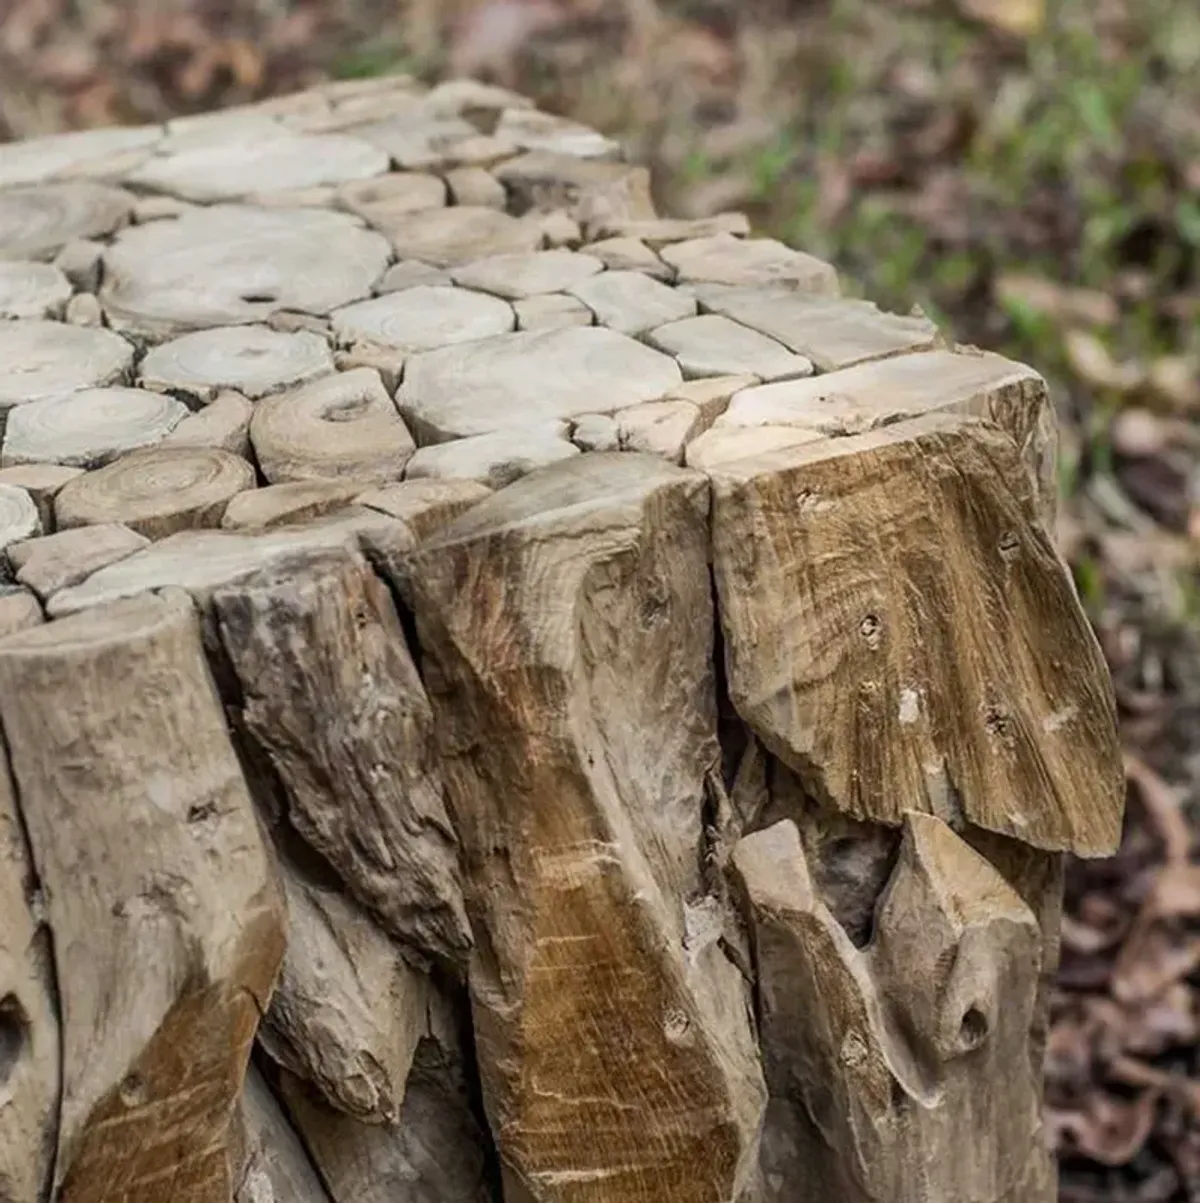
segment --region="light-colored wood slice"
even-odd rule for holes
[[[608,238],[588,242],[587,253],[601,260],[610,271],[636,271],[668,283],[675,279],[675,271],[660,258],[657,253],[640,241],[632,238]]]
[[[609,159],[619,157],[621,149],[618,143],[579,123],[529,107],[505,109],[501,114],[495,130],[496,136],[525,151],[537,151],[582,159]]]
[[[0,462],[5,467],[18,464],[53,463],[86,468],[100,466],[126,452],[158,443],[189,414],[185,404],[163,394],[133,388],[85,389],[65,397],[35,402],[14,408],[6,425]]]
[[[763,452],[714,470],[714,559],[732,702],[750,728],[822,804],[859,819],[896,825],[906,811],[921,811],[1009,836],[1047,851],[1108,855],[1119,840],[1124,790],[1112,695],[1099,649],[1066,571],[1038,517],[1034,488],[1013,439],[991,424],[937,412],[860,435]]]
[[[335,1203],[397,1203],[402,1200],[424,1203],[493,1203],[496,1193],[489,1177],[495,1161],[485,1127],[474,1112],[456,1015],[443,1015],[448,1008],[436,998],[431,1006],[427,1033],[418,1047],[398,1122],[393,1125],[366,1125],[327,1106],[312,1088],[285,1072],[280,1085],[283,1099]]]
[[[17,465],[0,470],[0,484],[14,486],[27,492],[32,498],[40,516],[42,530],[48,532],[54,529],[53,499],[67,482],[82,474],[82,469],[50,464]]]
[[[216,135],[202,144],[157,154],[128,177],[129,185],[142,190],[164,193],[194,202],[209,203],[236,199],[264,190],[301,189],[374,177],[388,171],[388,155],[360,139],[334,134],[299,134],[281,130],[245,141]]]
[[[413,438],[375,371],[358,369],[343,372],[258,403],[251,424],[251,440],[263,475],[271,484],[320,479],[398,480],[415,448]]]
[[[159,159],[224,147],[230,149],[235,148],[250,158],[264,141],[286,136],[288,131],[275,116],[264,112],[236,107],[228,110],[194,114],[190,119],[168,122],[164,135],[155,148],[155,156]]]
[[[881,311],[870,302],[813,296],[787,289],[730,288],[701,286],[697,291],[702,310],[720,314],[773,338],[797,353],[809,357],[820,372],[830,372],[862,363],[935,348],[940,344],[936,326],[924,316],[904,316]]]
[[[528,219],[535,221],[542,233],[547,248],[553,249],[557,248],[578,249],[584,241],[581,225],[566,210],[558,209],[542,214],[531,215]]]
[[[79,583],[98,570],[125,558],[150,545],[147,538],[121,524],[111,523],[63,531],[14,544],[5,549],[18,581],[33,591],[44,601],[59,590]]]
[[[542,234],[535,223],[518,219],[490,208],[456,206],[408,215],[398,227],[387,234],[393,248],[400,258],[417,260],[440,268],[466,264],[495,255],[525,253],[538,250],[542,242]]]
[[[333,328],[339,343],[348,344],[363,340],[409,352],[427,350],[513,331],[516,319],[511,305],[497,297],[463,288],[439,286],[418,286],[354,304],[333,313]]]
[[[779,284],[804,293],[826,296],[838,296],[839,284],[835,269],[830,264],[771,239],[741,239],[728,234],[717,235],[666,245],[660,251],[662,258],[675,270],[680,281],[761,288]]]
[[[146,338],[160,340],[185,331],[216,326],[259,322],[280,308],[321,315],[367,295],[388,264],[389,252],[386,240],[348,214],[312,210],[264,210],[235,204],[199,209],[175,221],[156,222],[122,231],[105,257],[105,277],[100,296],[112,326],[131,330]]]
[[[78,181],[46,184],[0,191],[0,259],[50,259],[72,240],[103,237],[113,232],[128,220],[134,201],[132,196],[122,190],[97,183]]]
[[[678,464],[682,463],[686,445],[703,430],[703,418],[698,406],[683,400],[645,402],[620,411],[615,416],[622,449],[658,455]]]
[[[507,208],[507,193],[503,185],[489,172],[478,166],[466,166],[456,168],[446,173],[445,180],[451,202],[460,206],[484,207],[503,210]]]
[[[609,270],[571,288],[570,292],[592,310],[599,324],[624,334],[637,336],[662,325],[695,316],[697,312],[697,304],[695,300],[638,271]]]
[[[0,941],[0,1040],[4,1103],[0,1108],[0,1197],[15,1203],[33,1203],[49,1196],[57,1144],[61,1073],[61,1027],[57,1003],[52,938],[40,900],[37,874],[8,767],[7,754],[0,754]],[[41,624],[41,614],[33,595],[0,586],[0,637]]]
[[[163,195],[139,196],[135,201],[132,211],[132,221],[136,224],[179,217],[195,210],[195,205],[177,198]]]
[[[551,294],[532,297],[514,302],[513,306],[516,316],[518,329],[524,331],[541,331],[593,325],[595,320],[593,312],[581,301],[571,296]]]
[[[378,294],[385,294],[419,286],[452,285],[450,274],[446,269],[433,267],[414,260],[407,260],[398,263],[389,268],[376,284],[374,290]]]
[[[676,361],[614,331],[593,327],[516,333],[412,356],[396,401],[422,442],[433,442],[562,419],[589,412],[610,412],[644,400],[656,399],[682,382]]]
[[[512,143],[482,137],[471,123],[457,115],[437,116],[417,106],[380,120],[352,127],[353,134],[387,154],[393,165],[401,169],[419,171],[476,162],[490,162],[516,149]]]
[[[334,360],[339,372],[343,373],[360,369],[368,369],[377,373],[388,395],[393,396],[402,378],[407,353],[400,348],[383,345],[369,340],[357,339],[348,347],[335,349]]]
[[[491,494],[490,489],[476,481],[424,479],[406,481],[373,489],[356,497],[357,504],[380,511],[403,521],[417,540],[424,540]]]
[[[406,480],[426,478],[476,481],[494,489],[500,489],[532,471],[579,454],[581,450],[567,438],[566,422],[549,422],[525,427],[517,427],[419,448],[406,466]]]
[[[237,1183],[232,1203],[332,1203],[295,1131],[257,1068],[251,1062],[234,1121],[234,1135],[239,1147]]]
[[[271,761],[287,793],[289,821],[296,832],[336,870],[347,887],[420,962],[464,964],[471,942],[463,901],[456,837],[446,813],[441,772],[434,746],[433,716],[387,588],[357,553],[324,551],[279,562],[251,578],[218,590],[213,598],[223,646],[242,689],[244,726]]]
[[[70,282],[59,269],[51,265],[29,261],[0,261],[0,320],[6,319],[29,318],[34,319],[61,318],[72,291]]]
[[[650,344],[676,357],[686,378],[693,379],[705,377],[749,374],[765,381],[788,380],[811,376],[814,369],[813,361],[790,351],[776,340],[719,315],[706,314],[673,322],[656,328],[646,336]]]
[[[53,943],[62,1032],[62,1096],[56,1165],[56,1195],[77,1203],[101,1203],[115,1181],[130,1200],[160,1198],[164,1181],[180,1203],[214,1203],[231,1198],[228,1129],[260,1014],[268,1002],[283,954],[283,904],[203,653],[196,614],[187,597],[171,594],[138,598],[8,637],[0,647],[0,714]]]
[[[237,495],[230,502],[221,521],[222,529],[251,531],[293,525],[345,508],[362,492],[363,481],[313,480],[270,485],[264,488],[251,489]]]
[[[582,159],[569,155],[536,150],[519,156],[496,167],[493,172],[509,191],[511,211],[521,214],[531,211],[542,212],[564,209],[577,221],[586,224],[615,218],[650,219],[657,217],[651,194],[649,170],[643,166],[616,162]]]
[[[559,249],[522,254],[500,255],[478,261],[452,270],[452,277],[459,285],[513,300],[568,291],[602,271],[603,265],[593,257],[568,250]]]
[[[740,975],[719,946],[721,902],[706,893],[702,877],[705,777],[717,760],[705,480],[647,455],[584,455],[526,477],[478,505],[400,563],[399,583],[416,617],[434,709],[446,734],[444,755],[450,804],[464,848],[471,912],[482,954],[472,963],[471,988],[483,1094],[506,1173],[506,1193],[536,1201],[715,1203],[739,1197],[753,1176],[764,1093]],[[590,1033],[587,1040],[562,1040],[565,1031]]]
[[[259,1035],[259,1043],[276,1063],[315,1087],[329,1106],[368,1124],[398,1122],[406,1083],[418,1043],[426,1030],[429,987],[427,976],[404,962],[397,947],[359,906],[339,892],[304,879],[284,861],[280,867],[289,914],[287,947],[279,982]]]
[[[307,208],[327,209],[335,207],[337,201],[338,189],[332,185],[324,185],[306,188],[288,189],[252,193],[245,198],[245,203],[264,208],[288,209]]]
[[[65,244],[54,257],[53,264],[67,279],[74,288],[83,292],[92,293],[99,288],[103,267],[104,244],[91,239],[74,239]]]
[[[45,620],[36,595],[26,588],[0,584],[0,638],[41,624]],[[32,1145],[24,1145],[21,1156],[27,1155],[32,1149]],[[6,1151],[18,1147],[6,1141],[3,1147]],[[5,1126],[0,1121],[0,1130]],[[0,949],[4,948],[4,944],[0,942]],[[7,913],[16,914],[15,910]],[[5,1181],[0,1175],[0,1182]],[[4,1158],[0,1156],[0,1164]]]
[[[531,109],[535,106],[532,100],[509,89],[467,78],[453,78],[438,83],[421,100],[421,106],[425,111],[441,115],[467,116],[477,127],[494,126],[503,111],[509,109]]]
[[[657,251],[668,244],[722,236],[747,237],[750,233],[750,223],[746,215],[738,212],[726,212],[707,217],[690,219],[663,218],[648,220],[615,219],[595,222],[589,229],[589,238],[594,239],[612,238],[633,239]]]
[[[735,464],[739,461],[809,443],[821,441],[825,437],[818,432],[802,428],[773,426],[745,427],[724,426],[718,423],[691,441],[684,452],[687,466],[712,474],[724,466]]]
[[[103,310],[96,296],[91,293],[78,293],[69,300],[64,313],[64,320],[69,324],[91,328],[101,327],[104,323]]]
[[[283,558],[311,550],[330,548],[357,548],[373,542],[373,536],[386,536],[390,542],[402,542],[407,528],[388,516],[366,508],[316,520],[298,528],[286,528],[259,534],[247,534],[215,530],[187,531],[171,536],[122,561],[97,571],[80,585],[60,591],[46,604],[49,615],[58,618],[148,591],[175,588],[186,590],[202,605],[207,605],[215,589],[253,574]]]
[[[255,487],[254,466],[227,451],[211,448],[152,448],[130,453],[104,467],[69,481],[55,497],[56,524],[59,529],[108,523],[121,523],[153,540],[184,530],[219,526],[227,504],[238,492]]]
[[[123,383],[133,364],[134,349],[128,342],[110,331],[77,327],[51,321],[33,320],[17,320],[0,323],[0,412],[28,402],[65,396],[79,390]]]
[[[0,145],[0,188],[10,188],[17,185],[45,183],[58,176],[95,170],[103,171],[106,164],[116,159],[137,162],[148,156],[153,145],[160,139],[162,131],[158,126],[108,128],[69,132]]]
[[[2,484],[0,488],[0,552],[11,544],[32,538],[42,533],[42,523],[38,508],[29,492],[12,484]]]
[[[836,436],[862,433],[893,422],[931,412],[950,411],[986,418],[1006,430],[1016,442],[1037,486],[1044,515],[1052,516],[1057,494],[1055,419],[1045,380],[1031,368],[994,354],[935,351],[872,362],[814,379],[749,388],[738,393],[716,425],[723,427],[785,426],[805,428]]]
[[[444,207],[447,202],[447,185],[440,177],[431,174],[416,172],[396,172],[344,185],[337,190],[337,202],[339,206],[360,217],[370,225],[387,235],[392,230],[403,227],[406,216],[417,211]]]
[[[267,318],[266,325],[275,332],[284,333],[309,332],[327,339],[331,336],[332,325],[328,318],[286,309],[273,311]]]
[[[183,447],[210,447],[223,449],[245,458],[249,458],[250,446],[249,430],[254,407],[250,401],[239,393],[229,390],[221,392],[200,411],[186,416],[162,441],[162,446]]]
[[[187,397],[203,405],[225,390],[232,390],[251,400],[281,392],[335,371],[329,344],[321,337],[310,332],[280,333],[263,326],[250,325],[191,332],[151,349],[142,362],[138,382],[145,388]]]
[[[731,375],[703,378],[686,382],[667,395],[666,400],[685,400],[697,405],[703,415],[705,427],[711,426],[727,409],[732,397],[744,389],[750,388],[759,382],[751,375]]]
[[[621,445],[620,429],[615,419],[609,415],[599,414],[586,414],[574,422],[571,434],[572,441],[583,451],[618,451]]]
[[[1040,933],[1031,911],[995,870],[939,819],[909,814],[897,862],[881,902],[870,947],[859,950],[819,896],[805,856],[814,852],[789,820],[740,841],[732,857],[757,947],[763,1051],[772,1095],[783,1105],[768,1121],[784,1125],[790,1155],[783,1166],[786,1184],[772,1199],[833,1198],[851,1203],[884,1203],[904,1199],[986,1199],[1009,1203],[1051,1203],[1055,1193],[1040,1117],[1040,1081],[1027,1052],[1040,960]]]

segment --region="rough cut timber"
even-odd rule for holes
[[[1055,509],[1055,424],[1045,382],[1032,368],[952,343],[929,319],[846,298],[830,264],[752,233],[741,213],[679,222],[655,211],[648,174],[607,138],[489,84],[392,78],[340,82],[226,112],[0,147],[0,1202],[49,1203],[1052,1203],[1039,1106],[1067,856],[1110,853],[1121,829],[1122,775],[1105,666],[1050,535]]]

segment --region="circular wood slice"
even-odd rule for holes
[[[0,319],[61,317],[72,292],[70,282],[59,269],[48,264],[22,261],[0,262]]]
[[[513,331],[516,320],[512,307],[506,301],[463,288],[418,286],[351,305],[333,314],[334,331],[339,341],[347,345],[362,340],[411,352],[425,350]]]
[[[151,146],[161,138],[162,130],[157,126],[107,128],[65,133],[31,140],[0,145],[0,187],[42,182],[69,172],[82,173],[118,156],[148,156]]]
[[[29,539],[41,534],[42,524],[37,506],[33,498],[26,490],[12,485],[0,484],[0,549],[22,540]]]
[[[226,451],[210,448],[154,448],[127,454],[109,465],[69,481],[55,498],[55,518],[59,529],[104,523],[121,523],[150,539],[158,539],[183,530],[218,526],[231,497],[255,485],[255,471],[250,463]]]
[[[561,419],[592,412],[611,412],[645,400],[657,399],[683,382],[676,361],[626,336],[594,326],[542,331],[522,332],[414,355],[408,363],[397,401],[421,442],[428,443]]]
[[[194,329],[262,321],[279,309],[321,314],[371,294],[371,286],[386,270],[390,251],[386,240],[351,215],[317,210],[268,210],[232,205],[195,210],[176,220],[160,221],[123,231],[105,257],[105,278],[100,295],[111,324],[156,340]]]
[[[603,271],[603,263],[591,256],[561,249],[524,254],[499,255],[455,269],[452,273],[453,279],[460,285],[514,300],[567,291]]]
[[[131,185],[197,202],[213,202],[243,197],[254,192],[309,188],[367,178],[385,173],[390,165],[387,153],[359,139],[340,135],[295,134],[281,128],[276,132],[259,131],[257,135],[229,140],[216,135],[176,153],[153,157],[128,178]]]
[[[402,222],[407,214],[427,209],[444,207],[447,200],[447,185],[441,178],[427,173],[409,172],[397,172],[347,184],[337,190],[337,199],[341,207],[359,216],[369,224],[385,233]]]
[[[129,451],[158,443],[190,413],[185,404],[165,394],[130,388],[84,389],[67,397],[44,400],[18,407],[11,415],[6,426],[0,464],[53,463],[82,467],[97,467]]]
[[[273,484],[291,481],[349,478],[372,481],[398,480],[415,449],[413,439],[383,385],[377,371],[363,368],[343,372],[257,404],[251,423],[251,440],[264,476]]]
[[[127,221],[134,205],[134,197],[119,189],[87,180],[22,187],[0,192],[0,259],[49,259],[68,243],[78,239],[91,239],[108,235]]]
[[[207,403],[223,390],[232,389],[253,400],[335,371],[331,350],[323,338],[310,332],[281,333],[264,326],[234,326],[188,334],[152,349],[142,363],[140,382],[146,388],[173,393]]]
[[[524,253],[538,250],[544,237],[534,222],[517,219],[491,208],[463,206],[428,210],[408,215],[400,225],[386,231],[398,256],[441,267],[463,265],[496,255]]]
[[[107,330],[86,328],[39,320],[17,320],[0,324],[0,411],[28,402],[67,395],[81,389],[105,386],[123,381],[132,367],[134,348],[119,336]]]

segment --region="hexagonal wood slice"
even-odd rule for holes
[[[232,1193],[227,1156],[228,1131],[260,1013],[269,1000],[283,952],[283,905],[201,648],[197,620],[189,599],[174,593],[132,600],[11,636],[0,644],[0,711],[21,817],[41,885],[62,1028],[62,1096],[58,1112],[57,1197],[69,1203],[109,1199],[116,1188],[132,1203],[172,1198],[186,1202],[224,1203]]]
[[[857,818],[897,825],[909,809],[935,814],[958,826],[966,822],[1044,849],[1103,856],[1117,847],[1123,798],[1112,697],[1101,654],[1062,563],[1037,517],[1033,487],[1014,441],[995,426],[936,412],[859,435],[770,450],[714,469],[714,557],[732,701],[748,725],[822,804]]]
[[[651,458],[629,454],[584,456],[535,474],[484,501],[401,562],[396,570],[421,632],[425,672],[442,738],[451,810],[466,852],[469,912],[477,945],[470,980],[484,1096],[510,1191],[530,1200],[726,1200],[736,1197],[754,1175],[762,1090],[741,977],[719,946],[722,903],[705,889],[704,783],[718,761],[704,479]]]

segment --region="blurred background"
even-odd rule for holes
[[[325,78],[407,72],[426,78],[465,73],[509,85],[625,141],[633,157],[651,164],[662,209],[684,217],[742,208],[761,230],[835,261],[866,297],[905,311],[917,302],[957,337],[1032,362],[1052,380],[1062,420],[1060,541],[1115,674],[1126,749],[1131,802],[1124,847],[1113,861],[1072,867],[1048,1069],[1048,1097],[1065,1203],[1200,1201],[1200,867],[1192,853],[1200,796],[1200,20],[1200,0],[338,0],[0,0],[0,141],[95,125],[155,120],[291,91]]]

